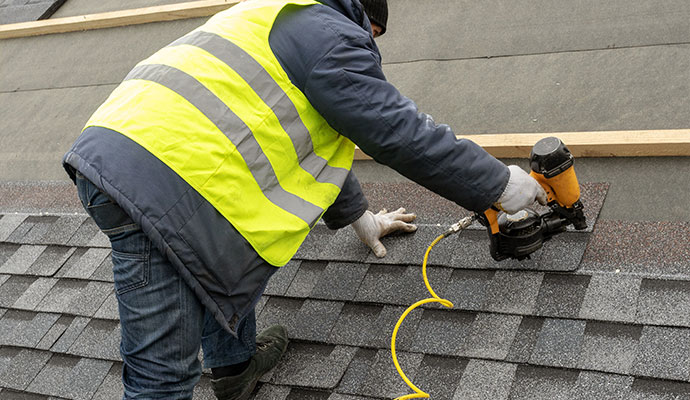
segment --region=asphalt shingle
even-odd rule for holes
[[[573,318],[578,316],[590,280],[590,276],[546,273],[544,276],[535,307],[535,314],[540,315],[554,317]]]
[[[323,391],[310,390],[306,389],[293,388],[290,392],[286,398],[286,400],[328,400],[330,393]]]
[[[86,325],[78,337],[70,347],[67,353],[75,355],[113,361],[121,361],[119,349],[120,341],[120,330],[119,321],[100,320],[92,319]]]
[[[83,317],[61,317],[59,328],[64,324],[69,324],[51,347],[51,351],[59,353],[67,353],[67,352],[81,334],[84,329],[91,319]],[[74,318],[69,321],[68,318]]]
[[[26,219],[26,222],[30,221],[34,224],[29,231],[21,239],[22,243],[31,244],[40,244],[44,243],[43,238],[54,225],[54,223],[60,218],[56,216],[50,216],[46,215],[44,216],[31,216]]]
[[[531,317],[523,317],[507,356],[506,355],[506,360],[520,363],[526,363],[528,362],[536,344],[543,326],[544,319]]]
[[[11,367],[7,368],[0,376],[0,387],[9,388],[17,390],[25,390],[30,383],[43,367],[51,356],[49,352],[25,349],[23,349],[16,354],[12,359],[10,363]]]
[[[367,396],[383,398],[392,398],[411,393],[411,391],[400,377],[394,366],[390,350],[364,350],[360,349],[356,353],[336,391],[342,393],[363,396]],[[401,352],[397,350],[396,354],[402,370],[413,382],[423,358],[423,354]]]
[[[530,364],[559,367],[575,367],[579,358],[583,341],[586,322],[584,321],[561,319],[546,319],[544,322],[530,359]]]
[[[489,286],[495,273],[494,271],[478,270],[467,270],[455,269],[452,273],[445,290],[436,292],[440,297],[447,299],[453,303],[456,309],[471,310],[480,310],[486,298]]]
[[[582,351],[577,367],[584,369],[623,374],[629,374],[637,353],[638,345],[642,330],[641,326],[596,322],[589,321],[585,329],[585,335],[582,347]]]
[[[103,261],[89,278],[91,280],[103,281],[113,283],[114,281],[112,257],[106,257]]]
[[[321,244],[321,250],[317,252],[319,259],[331,261],[352,262],[364,262],[371,253],[370,248],[360,241],[354,232],[351,226],[347,226],[323,237]]]
[[[4,243],[0,243],[0,268],[4,268],[4,265],[20,247],[20,245],[14,244]]]
[[[102,304],[105,299],[112,291],[112,284],[106,282],[84,281],[80,280],[60,279],[52,288],[37,307],[38,311],[64,313],[72,315],[93,316]]]
[[[16,229],[20,226],[27,217],[27,214],[5,214],[0,217],[0,242],[6,241],[14,231]]]
[[[6,241],[14,243],[29,244],[35,244],[38,238],[47,231],[51,223],[55,221],[58,217],[39,215],[27,215],[20,225],[6,238]]]
[[[482,360],[471,359],[468,363],[463,374],[458,387],[454,395],[453,400],[507,400],[509,397],[517,366],[516,364]]]
[[[669,325],[690,327],[690,282],[686,281],[675,281],[652,279],[643,279],[641,285],[636,318],[636,322],[645,324],[658,325]]]
[[[374,341],[377,334],[382,327],[376,324],[384,307],[379,305],[367,305],[347,303],[342,309],[334,326],[329,335],[328,342],[336,344],[341,344],[355,346],[373,346]],[[407,328],[409,324],[404,324],[402,328]]]
[[[343,306],[343,302],[335,302],[307,299],[302,305],[289,331],[291,336],[303,340],[324,342],[327,338],[333,327]]]
[[[110,256],[110,249],[93,248],[89,248],[85,251],[77,250],[69,260],[65,263],[56,276],[65,278],[88,279],[104,261],[104,260]]]
[[[582,371],[579,376],[570,398],[576,400],[598,400],[602,399],[613,400],[626,400],[630,398],[630,392],[634,377],[624,376],[585,371]]]
[[[424,309],[415,337],[413,345],[413,349],[426,354],[449,355],[461,356],[463,352],[465,343],[472,330],[472,326],[475,320],[477,314],[473,312]],[[448,332],[454,332],[450,336]]]
[[[33,227],[35,225],[36,221],[40,221],[40,216],[29,215],[23,220],[22,220],[21,224],[15,228],[12,232],[5,240],[6,242],[13,243],[23,243],[23,239]]]
[[[400,318],[406,309],[406,307],[388,306],[384,306],[372,327],[373,333],[371,340],[364,344],[374,347],[386,349],[390,349],[390,345],[394,328]],[[399,330],[396,337],[396,348],[400,350],[407,350],[414,351],[416,338],[420,327],[420,321],[423,314],[422,310],[416,310],[407,315]],[[426,327],[421,328],[426,330]]]
[[[119,320],[118,302],[116,297],[114,291],[109,295],[107,296],[100,307],[94,315],[94,318],[103,319]]]
[[[59,314],[35,313],[30,311],[16,310],[7,310],[0,321],[0,345],[34,348],[45,334],[49,331],[52,326],[59,318]]]
[[[69,246],[84,247],[88,247],[96,235],[103,234],[91,218],[85,220],[70,239],[67,244]]]
[[[383,258],[379,258],[371,251],[366,261],[367,263],[376,264],[384,264],[421,265],[426,251],[431,242],[448,228],[432,225],[418,225],[417,230],[413,233],[405,233],[389,235],[381,239],[387,251],[387,255]],[[453,252],[455,248],[452,240],[443,240],[434,246],[429,254],[428,265],[436,265],[447,266],[451,265],[451,260]]]
[[[592,276],[579,313],[580,318],[610,321],[633,322],[635,319],[636,308],[641,284],[641,279],[636,277],[620,274],[597,274]]]
[[[487,358],[501,360],[506,358],[521,323],[521,317],[508,315],[496,314],[479,313],[473,323],[469,334],[464,344],[462,355],[470,357]]]
[[[682,380],[687,381],[690,377],[690,329],[649,326],[645,326],[642,330],[637,355],[632,368],[632,373],[637,376]]]
[[[284,266],[278,269],[273,275],[269,281],[264,292],[265,295],[284,295],[298,271],[301,263],[301,261],[291,260]]]
[[[87,218],[87,216],[82,214],[76,214],[72,215],[67,215],[61,216],[54,222],[40,239],[40,244],[66,245],[79,227],[82,225]]]
[[[587,251],[582,261],[582,270],[587,272],[630,273],[650,278],[661,277],[665,279],[672,276],[681,279],[690,275],[690,243],[687,239],[690,235],[690,223],[684,222],[667,222],[602,220],[598,222],[597,228],[592,234]],[[625,240],[621,240],[621,232],[625,232]]]
[[[423,391],[430,394],[430,398],[435,399],[452,399],[458,384],[468,363],[468,359],[451,357],[444,357],[429,355],[425,355],[416,373],[413,383]]]
[[[91,399],[96,392],[111,368],[113,362],[54,354],[45,366],[30,384],[28,390],[32,392],[72,399]]]
[[[267,384],[263,384],[255,393],[249,400],[285,400],[291,391],[290,387]]]
[[[303,299],[292,299],[276,297],[270,297],[264,306],[261,312],[257,317],[257,333],[275,324],[280,324],[286,327],[289,334],[293,329],[293,328],[297,323],[296,319],[304,301]]]
[[[48,246],[26,272],[26,273],[30,275],[47,276],[52,277],[65,263],[69,259],[70,259],[77,249],[73,247],[53,246]]]
[[[336,232],[336,231],[328,229],[325,224],[318,223],[310,232],[298,250],[293,259],[304,260],[327,260],[327,257],[321,257],[320,255],[331,241]]]
[[[579,267],[586,250],[590,237],[590,233],[577,233],[573,232],[561,234],[544,243],[537,266],[533,269],[547,271],[561,271],[566,272],[575,271]]]
[[[59,338],[60,339],[65,332],[72,323],[75,318],[71,316],[61,316],[41,339],[39,343],[35,347],[42,350],[50,350]]]
[[[690,399],[690,384],[686,383],[651,379],[644,379],[636,378],[632,385],[631,400],[683,400]]]
[[[579,374],[577,371],[540,367],[528,365],[519,365],[515,375],[515,379],[510,396],[510,400],[567,400],[571,399],[571,393],[576,384]]]
[[[24,274],[39,257],[46,248],[45,246],[21,245],[12,255],[0,268],[0,273],[9,274]]]
[[[351,361],[355,355],[357,349],[352,347],[309,344],[291,343],[283,359],[274,372],[270,382],[281,385],[291,385],[316,388],[331,389],[337,386]]]
[[[57,279],[49,278],[41,278],[36,279],[32,284],[17,300],[12,307],[18,309],[34,310],[42,300],[57,282]]]
[[[14,275],[6,279],[0,288],[0,307],[11,307],[37,279],[36,277]]]
[[[409,305],[423,299],[431,297],[424,283],[421,266],[407,266],[372,264],[362,282],[355,298],[356,301],[401,305]],[[443,292],[452,272],[451,268],[427,267],[427,274],[431,286],[438,294]]]
[[[368,264],[350,263],[330,262],[325,268],[318,281],[315,285],[311,293],[311,297],[322,299],[348,301],[353,300],[368,270]]]
[[[122,373],[122,363],[114,363],[106,375],[95,393],[94,392],[93,400],[121,400],[123,396],[123,388],[121,375]]]
[[[0,375],[5,373],[12,365],[12,359],[21,351],[19,348],[9,347],[0,347]]]
[[[532,314],[536,303],[537,298],[544,274],[540,272],[512,271],[497,271],[490,284],[486,298],[485,303],[482,307],[483,311],[523,314]]]
[[[286,296],[291,297],[297,297],[304,298],[309,296],[315,285],[321,276],[327,264],[325,261],[303,261],[286,292]]]

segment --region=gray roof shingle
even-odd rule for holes
[[[460,380],[458,388],[454,395],[453,400],[507,400],[509,397],[517,366],[516,364],[482,360],[470,359]]]
[[[640,336],[637,355],[631,370],[634,375],[686,381],[690,380],[690,329],[680,328],[649,326],[644,326]]]
[[[578,367],[583,369],[609,372],[625,375],[629,375],[638,350],[638,345],[642,330],[641,326],[589,321],[586,327]]]
[[[586,323],[585,321],[562,319],[553,319],[549,318],[544,321],[529,362],[538,365],[572,368],[576,367],[582,345]]]
[[[682,271],[684,249],[670,254],[671,266],[657,262],[651,252],[641,251],[612,259],[605,244],[589,242],[593,234],[608,240],[619,225],[609,223],[602,231],[564,233],[530,261],[497,263],[489,257],[486,233],[478,226],[440,243],[431,251],[428,274],[432,289],[455,304],[451,310],[433,302],[410,312],[398,331],[396,346],[402,368],[414,383],[437,399],[533,399],[662,398],[680,395],[690,384],[690,330],[686,322],[690,305],[690,274]],[[391,364],[390,341],[393,327],[410,304],[431,296],[422,281],[421,258],[429,242],[446,228],[432,224],[421,224],[417,233],[386,238],[389,256],[379,260],[347,230],[334,233],[319,224],[295,259],[276,272],[256,308],[258,330],[277,323],[287,326],[292,342],[279,368],[262,378],[252,400],[289,399],[362,400],[385,399],[411,393]],[[0,389],[12,395],[62,399],[121,399],[118,309],[113,286],[111,252],[91,220],[83,215],[53,216],[27,214],[2,216],[0,224],[5,240],[0,242]],[[213,399],[209,371],[205,369],[194,399]],[[633,234],[641,238],[657,237],[649,229],[659,229],[660,225],[636,223]],[[577,272],[563,272],[577,265]]]
[[[577,371],[561,369],[550,368],[520,364],[517,368],[515,374],[515,379],[511,393],[511,399],[522,400],[567,400],[571,398],[571,392],[575,386],[579,375]]]

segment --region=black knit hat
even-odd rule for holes
[[[381,34],[385,33],[386,29],[386,25],[388,17],[388,9],[387,0],[360,0],[367,15],[371,22],[375,23],[382,28]]]

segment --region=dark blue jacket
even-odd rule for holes
[[[393,168],[409,178],[470,210],[483,211],[498,199],[508,180],[507,168],[475,144],[465,140],[458,141],[448,126],[435,124],[429,116],[419,112],[412,101],[404,97],[385,79],[381,67],[381,57],[370,31],[370,25],[357,0],[323,0],[323,4],[306,7],[289,7],[282,11],[275,23],[269,39],[271,48],[292,81],[333,128],[350,139],[374,159]],[[126,136],[98,127],[90,127],[84,131],[64,158],[64,165],[71,177],[77,169],[122,207],[168,258],[204,304],[231,333],[237,321],[251,309],[275,268],[260,260],[249,244],[209,203],[168,167]],[[351,172],[340,196],[323,216],[330,228],[338,228],[353,222],[366,210],[367,204],[355,177]]]

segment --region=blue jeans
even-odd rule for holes
[[[76,182],[79,197],[86,211],[111,241],[114,281],[121,325],[121,339],[120,350],[123,361],[122,379],[124,388],[124,399],[191,399],[194,387],[201,375],[201,364],[198,358],[200,344],[203,349],[205,368],[215,368],[243,362],[252,357],[256,350],[255,338],[256,330],[255,316],[253,311],[238,324],[238,338],[234,337],[220,326],[210,313],[206,310],[164,255],[153,246],[150,240],[126,213],[91,182],[78,173]]]

